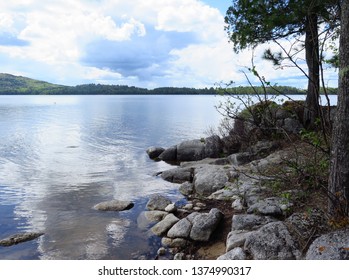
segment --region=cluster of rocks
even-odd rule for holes
[[[153,234],[162,237],[161,243],[164,246],[159,249],[158,254],[162,255],[166,253],[168,248],[173,249],[179,249],[187,247],[192,242],[198,241],[201,242],[206,242],[210,240],[210,238],[223,218],[223,213],[216,208],[212,208],[209,212],[203,212],[206,206],[205,204],[198,202],[194,203],[188,203],[182,207],[178,207],[169,199],[161,195],[156,194],[150,198],[146,206],[148,210],[141,214],[150,222],[156,223],[150,229]],[[173,257],[178,260],[183,258],[182,254],[179,253]]]
[[[247,151],[234,153],[223,158],[201,158],[205,153],[205,144],[211,141],[187,141],[171,148],[176,151],[178,161],[178,150],[181,159],[183,154],[194,156],[192,157],[185,157],[186,161],[180,163],[177,167],[158,173],[165,180],[179,184],[179,191],[185,196],[192,199],[197,198],[215,200],[231,201],[231,206],[234,211],[231,222],[231,230],[226,239],[226,252],[217,259],[232,259],[236,260],[253,259],[263,260],[280,259],[349,259],[349,244],[348,229],[321,235],[329,229],[321,226],[326,224],[324,213],[315,209],[307,213],[293,213],[294,195],[295,190],[286,190],[279,196],[267,196],[271,194],[263,183],[272,179],[258,175],[259,171],[274,165],[279,165],[287,154],[285,150],[279,149],[278,142],[268,141],[260,141]],[[166,234],[163,240],[164,246],[174,246],[178,244],[183,247],[189,239],[194,241],[202,239],[194,237],[196,224],[200,221],[208,221],[209,217],[221,217],[220,209],[212,209],[208,214],[193,213],[181,219],[177,218],[173,215],[167,214],[163,221],[154,226],[154,233],[160,235]],[[150,157],[150,151],[159,150],[157,157],[168,159],[160,155],[166,154],[167,149],[151,148],[147,150]],[[199,231],[205,231],[201,234],[209,237],[213,233],[204,227]],[[167,228],[158,229],[162,223],[167,224]],[[215,140],[216,144],[223,142]],[[183,152],[183,146],[188,150]],[[200,150],[196,144],[200,145]]]

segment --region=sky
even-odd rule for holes
[[[231,0],[73,0],[12,0],[0,2],[0,73],[7,73],[24,76],[57,84],[72,85],[91,83],[127,85],[148,88],[165,87],[192,87],[196,88],[213,87],[233,81],[237,85],[247,85],[247,80],[244,74],[251,65],[252,56],[258,71],[270,82],[302,88],[306,86],[306,80],[298,69],[287,67],[277,69],[270,63],[262,60],[261,55],[266,46],[261,46],[254,51],[248,50],[235,54],[224,30],[224,17]],[[332,87],[337,85],[337,73],[330,71],[325,82]]]

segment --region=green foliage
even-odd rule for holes
[[[318,24],[326,23],[325,25],[327,29],[334,29],[334,24],[338,18],[337,9],[337,1],[331,0],[301,0],[285,1],[279,0],[273,1],[247,0],[237,0],[232,3],[228,10],[225,18],[226,26],[226,30],[231,40],[234,44],[234,50],[237,52],[248,47],[253,47],[266,42],[304,34],[307,22],[307,17],[312,14],[316,14],[321,19]]]

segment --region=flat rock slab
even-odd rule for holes
[[[255,230],[266,224],[277,221],[274,218],[266,216],[261,216],[253,214],[237,214],[233,216],[232,221],[232,231],[241,230]]]
[[[33,240],[43,235],[45,233],[18,233],[7,238],[0,240],[0,246],[4,246],[5,247],[15,245],[19,243],[20,243]]]
[[[93,209],[101,211],[121,211],[128,210],[134,207],[134,203],[130,201],[128,201],[112,200],[110,201],[103,202],[96,204],[93,208]]]
[[[267,198],[261,201],[259,201],[249,207],[247,211],[248,214],[257,213],[261,214],[262,215],[267,215],[277,217],[281,216],[283,214],[282,207],[283,205],[287,208],[292,205],[285,202],[283,203],[282,199],[280,198],[276,198],[272,197],[274,198]]]

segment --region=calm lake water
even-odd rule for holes
[[[153,145],[167,147],[189,139],[205,137],[207,129],[218,124],[221,117],[214,107],[218,102],[218,97],[212,96],[0,96],[0,239],[19,232],[41,231],[46,234],[36,240],[9,247],[0,247],[0,259],[150,259],[155,256],[160,240],[149,232],[149,226],[141,218],[149,197],[152,193],[162,193],[177,201],[184,198],[177,191],[178,187],[152,175],[158,171],[171,168],[167,163],[150,161],[145,151],[148,147]],[[133,200],[136,207],[121,213],[96,211],[91,208],[98,202],[112,199]]]
[[[46,234],[37,239],[10,247],[0,247],[0,259],[154,259],[161,240],[149,232],[150,225],[144,222],[142,212],[150,196],[155,193],[161,193],[176,201],[180,201],[184,198],[177,191],[178,185],[168,183],[152,174],[172,167],[163,162],[155,162],[149,159],[145,151],[150,146],[159,146],[168,147],[185,140],[206,137],[207,130],[218,125],[222,116],[214,109],[220,99],[214,96],[0,96],[0,240],[18,232],[42,231]],[[112,212],[101,212],[91,209],[95,204],[111,199],[132,200],[136,206],[130,210],[118,213]]]

